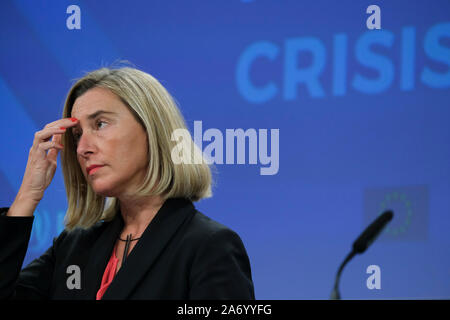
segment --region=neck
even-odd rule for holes
[[[165,201],[159,196],[150,196],[141,198],[129,197],[123,197],[119,198],[120,204],[120,208],[124,223],[124,227],[122,233],[122,238],[126,240],[126,235],[131,234],[133,238],[140,237],[141,235],[153,219]]]

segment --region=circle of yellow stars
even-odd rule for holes
[[[401,225],[397,227],[387,226],[385,230],[386,233],[396,236],[406,232],[410,226],[413,213],[412,208],[411,202],[404,193],[398,192],[393,192],[386,194],[384,199],[380,204],[380,215],[389,208],[389,204],[396,202],[401,202],[404,206],[406,211],[406,215],[405,219]]]

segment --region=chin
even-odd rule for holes
[[[91,187],[96,194],[106,197],[115,197],[116,193],[114,191],[111,187],[112,184],[97,183],[93,183],[92,185],[91,183]]]

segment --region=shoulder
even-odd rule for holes
[[[83,247],[90,248],[97,239],[101,234],[104,229],[112,222],[110,221],[104,221],[102,220],[93,225],[92,227],[84,229],[85,228],[75,228],[71,230],[64,229],[61,233],[55,240],[54,244],[58,247],[64,247],[66,251],[70,247]]]
[[[220,223],[197,210],[196,211],[192,218],[184,235],[185,241],[196,247],[197,249],[204,248],[202,249],[218,247],[219,248],[224,249],[230,246],[245,248],[240,237],[233,229]]]
[[[237,235],[235,231],[228,227],[197,210],[196,211],[190,223],[189,228],[192,234],[203,239],[212,237],[217,234],[220,234],[224,233],[229,234],[235,234]]]
[[[233,230],[197,211],[192,220],[191,226],[191,239],[194,239],[191,244],[191,249],[193,253],[193,258],[190,266],[189,273],[190,288],[189,299],[254,299],[254,291],[251,273],[250,261],[243,243],[237,233]]]

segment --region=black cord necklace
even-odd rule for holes
[[[129,235],[130,237],[130,241],[135,241],[140,239],[142,237],[134,238],[136,239],[131,239],[131,234]],[[124,242],[129,240],[125,239],[121,239],[119,235],[118,239],[121,241],[125,241]],[[127,237],[128,239],[128,236]]]
[[[120,238],[120,234],[118,238],[121,242],[122,241],[126,242],[124,251],[123,255],[122,264],[124,263],[128,255],[128,252],[131,241],[135,241],[140,239],[142,237],[140,237],[133,239],[132,238],[132,234],[128,234],[126,240]]]

